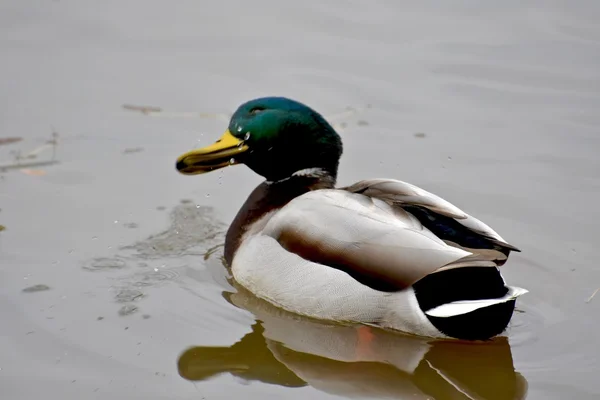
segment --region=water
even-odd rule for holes
[[[600,285],[600,271],[594,263],[598,229],[600,122],[600,5],[595,2],[460,2],[331,1],[323,4],[266,0],[205,3],[189,0],[172,5],[156,1],[106,2],[92,6],[79,1],[5,2],[0,6],[0,91],[0,137],[23,137],[22,141],[0,146],[0,165],[11,164],[18,150],[24,155],[58,136],[54,165],[50,147],[21,162],[49,161],[45,164],[0,172],[0,264],[0,394],[7,399],[55,398],[181,399],[293,399],[376,398],[591,399],[600,396],[598,374],[600,297],[589,298]],[[531,290],[521,299],[507,339],[481,346],[435,342],[354,327],[320,324],[279,311],[234,288],[220,260],[225,228],[260,178],[241,165],[198,177],[179,176],[174,167],[176,157],[201,139],[209,145],[226,130],[227,116],[240,102],[263,95],[285,95],[308,103],[333,119],[345,142],[339,180],[341,186],[364,178],[387,177],[409,181],[442,196],[489,224],[524,253],[513,255],[503,270],[509,283]],[[122,108],[125,103],[149,107],[143,112]],[[358,346],[358,338],[370,337],[371,347]]]

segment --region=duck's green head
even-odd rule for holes
[[[296,172],[312,168],[324,170],[335,178],[342,149],[341,139],[330,124],[318,113],[307,106],[296,101],[282,97],[267,97],[252,100],[241,105],[232,116],[227,130],[217,142],[209,146],[190,151],[178,157],[176,167],[180,173],[190,175],[204,173],[235,164],[242,163],[270,181],[277,181],[291,176]]]

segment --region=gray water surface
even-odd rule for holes
[[[0,145],[0,165],[12,164],[19,150],[22,158],[58,134],[54,165],[34,163],[52,160],[52,145],[21,161],[29,166],[0,171],[0,322],[0,397],[8,399],[332,399],[337,398],[592,399],[599,398],[600,296],[590,298],[600,285],[600,270],[596,264],[600,194],[600,2],[441,2],[374,1],[282,2],[272,1],[64,1],[6,1],[0,3],[0,138],[21,137],[22,141]],[[507,282],[531,290],[521,299],[506,338],[477,346],[427,340],[357,327],[318,323],[279,311],[234,286],[220,260],[225,229],[247,196],[261,179],[242,165],[198,177],[179,176],[174,167],[176,156],[192,148],[214,142],[226,128],[226,117],[193,115],[200,112],[227,115],[245,100],[264,95],[284,95],[306,102],[330,118],[340,130],[345,148],[340,167],[339,185],[374,177],[401,178],[436,193],[488,223],[523,253],[513,255],[503,269]],[[165,111],[146,115],[121,107],[125,104],[158,107]]]

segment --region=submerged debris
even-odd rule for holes
[[[212,118],[220,118],[226,120],[230,119],[231,115],[227,114],[212,113],[194,112],[172,112],[166,111],[159,107],[151,106],[144,106],[125,104],[122,107],[127,110],[136,112],[140,112],[141,114],[150,116],[169,117],[189,117]]]
[[[211,254],[222,247],[226,226],[214,217],[215,211],[210,207],[198,206],[188,199],[182,199],[181,203],[174,207],[170,214],[171,224],[162,232],[152,235],[141,241],[119,248],[119,253],[105,257],[96,257],[83,262],[82,268],[95,273],[111,272],[110,280],[117,280],[109,286],[117,306],[116,312],[120,316],[127,316],[139,312],[139,302],[144,300],[151,288],[170,283],[179,279],[181,267],[169,264],[182,264],[181,258],[187,256],[201,257],[207,253]],[[130,228],[137,227],[132,223],[124,223],[123,225]],[[138,318],[149,319],[150,314],[142,314]],[[118,272],[130,270],[124,275]],[[134,272],[130,267],[136,267]]]
[[[367,104],[366,106],[358,108],[348,106],[344,111],[333,114],[330,114],[324,117],[330,122],[333,122],[348,118],[364,111],[371,108],[371,104]]]
[[[225,232],[225,226],[214,217],[214,209],[207,207],[197,207],[192,203],[178,204],[171,212],[171,224],[167,229],[144,240],[121,248],[121,250],[129,250],[134,251],[134,256],[143,259],[164,259],[172,257],[180,257],[186,255],[203,255],[207,249],[220,242],[221,237]]]
[[[50,139],[44,144],[22,155],[20,150],[12,152],[14,158],[13,162],[4,163],[0,162],[0,171],[3,171],[13,169],[18,169],[27,174],[34,175],[42,175],[46,173],[40,170],[27,170],[23,171],[24,168],[38,167],[51,165],[59,163],[56,159],[56,152],[58,144],[58,140],[59,134],[53,129]],[[52,149],[52,154],[50,160],[35,161],[38,155],[48,149]],[[17,139],[22,140],[19,138],[7,138],[10,139]]]
[[[46,175],[46,171],[37,169],[22,169],[19,171],[27,175],[36,176],[42,176]]]
[[[32,293],[37,292],[50,290],[50,287],[44,284],[39,284],[32,286],[22,289],[22,292],[28,293]]]
[[[135,313],[140,310],[139,309],[137,306],[129,304],[130,305],[125,305],[119,309],[118,314],[120,316],[127,316]]]
[[[123,150],[123,153],[126,154],[136,153],[144,151],[144,148],[142,147],[134,147],[132,148],[127,148]]]
[[[141,291],[133,289],[123,289],[119,291],[115,297],[116,301],[122,303],[128,302],[132,302],[142,297],[143,297],[143,293]]]
[[[125,261],[117,257],[112,258],[106,257],[98,257],[91,260],[85,264],[82,268],[89,271],[112,270],[124,269],[127,265]]]

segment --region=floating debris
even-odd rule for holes
[[[220,243],[222,244],[218,244],[208,249],[203,256],[204,260],[208,260],[211,256],[213,254],[219,250],[220,248],[224,247],[224,243]]]
[[[0,171],[3,171],[13,169],[21,169],[31,167],[38,167],[54,165],[60,162],[53,160],[46,161],[24,162],[20,162],[21,158],[14,163],[0,164]]]
[[[50,290],[50,287],[44,284],[39,284],[32,286],[22,289],[22,292],[29,293],[39,292],[44,291]]]
[[[23,138],[19,137],[7,137],[5,138],[0,138],[0,145],[6,145],[15,143],[19,142],[23,140]]]
[[[20,150],[18,151],[11,152],[14,156],[14,161],[11,163],[0,163],[0,171],[10,170],[11,169],[20,169],[53,165],[59,163],[56,159],[56,149],[58,145],[58,133],[53,129],[50,140],[47,141],[44,145],[40,146],[29,152],[23,155]],[[47,149],[52,149],[52,155],[50,160],[36,161],[28,161],[36,158],[40,154]]]
[[[0,225],[0,232],[4,231],[5,229],[6,231],[6,227],[2,225]]]
[[[363,120],[359,120],[358,122],[357,120],[357,125],[360,126],[367,126],[369,125],[368,121]]]
[[[426,134],[422,132],[418,132],[414,134],[414,137],[419,138],[425,138],[426,136]]]
[[[159,107],[149,106],[140,106],[136,105],[124,104],[122,107],[127,110],[141,112],[141,113],[146,115],[152,112],[160,112],[163,110]]]
[[[128,223],[124,223],[123,226],[130,229],[135,229],[139,227],[139,224],[138,224],[134,222],[130,222]]]
[[[190,117],[194,118],[198,117],[203,118],[219,118],[228,121],[231,117],[231,115],[222,113],[214,113],[192,112],[172,112],[164,111],[162,108],[153,106],[142,106],[127,104],[121,106],[127,110],[132,111],[139,112],[145,115],[151,116],[179,118],[180,117]]]
[[[590,303],[591,301],[600,290],[600,287],[596,289],[592,294],[586,301],[586,303]]]
[[[136,147],[132,148],[127,148],[123,150],[124,155],[125,154],[129,154],[136,153],[144,151],[144,148],[142,147]]]

